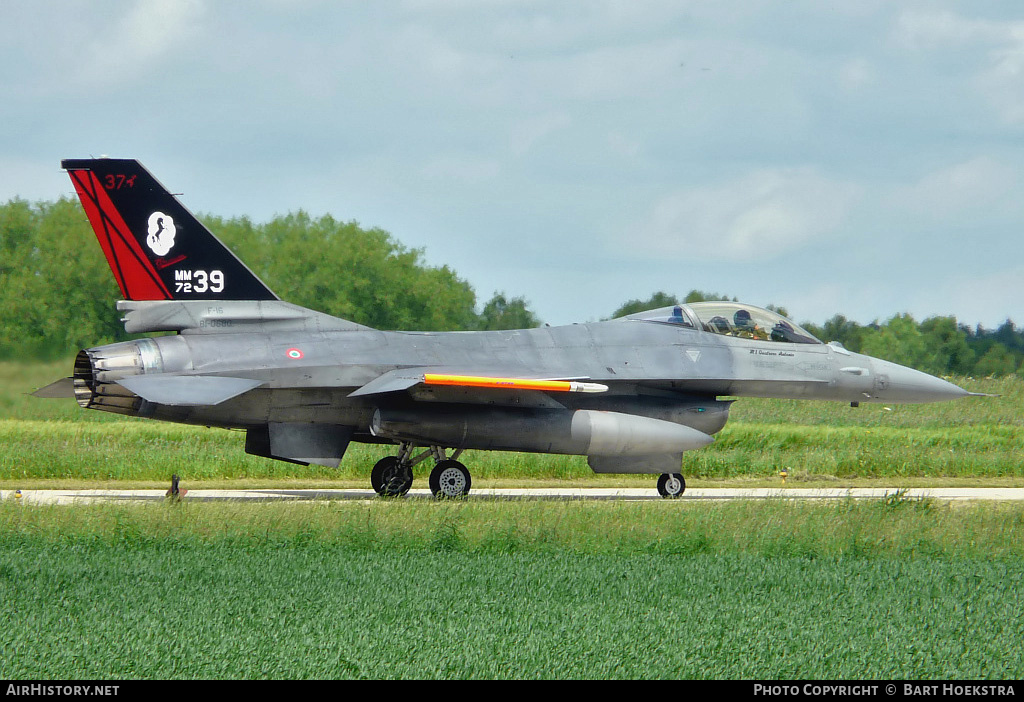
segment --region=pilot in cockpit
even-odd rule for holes
[[[768,336],[766,332],[754,322],[749,311],[745,309],[738,309],[734,315],[735,336],[745,338],[767,340]]]
[[[811,337],[801,335],[797,333],[792,325],[785,320],[779,320],[776,324],[771,333],[771,340],[778,341],[796,343],[814,343],[815,340]]]

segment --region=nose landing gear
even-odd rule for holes
[[[673,499],[681,497],[686,488],[684,476],[680,474],[666,474],[661,475],[658,481],[657,488],[660,495],[665,498]]]

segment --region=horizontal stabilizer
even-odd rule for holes
[[[244,378],[213,376],[185,376],[161,374],[128,377],[117,381],[119,384],[148,401],[159,404],[178,406],[206,406],[217,405],[263,384],[263,381]]]
[[[40,388],[30,394],[36,397],[51,399],[58,398],[75,398],[73,379],[72,377],[68,377],[57,380],[42,388]]]

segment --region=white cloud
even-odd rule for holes
[[[93,33],[93,39],[81,53],[81,61],[74,70],[75,83],[85,83],[90,86],[115,86],[127,81],[135,80],[146,74],[161,58],[182,51],[198,30],[198,22],[205,10],[201,0],[138,0],[134,6],[112,26]]]
[[[643,146],[641,140],[634,136],[621,133],[617,131],[607,133],[607,139],[608,145],[612,153],[627,159],[634,159],[641,154]]]
[[[647,222],[629,235],[633,244],[629,250],[641,256],[674,253],[683,257],[698,256],[714,259],[734,259],[742,256],[745,262],[775,258],[815,238],[831,233],[839,227],[860,191],[857,186],[823,176],[815,168],[801,167],[758,170],[726,184],[681,190],[666,196],[656,203]]]
[[[451,181],[462,181],[470,183],[493,179],[501,173],[501,164],[494,160],[465,154],[442,156],[432,160],[422,168],[422,175],[430,180],[437,179]]]
[[[875,79],[875,70],[868,60],[862,57],[858,57],[845,62],[840,69],[840,82],[843,87],[849,90],[856,90],[874,83]]]
[[[895,188],[888,197],[895,207],[911,210],[918,215],[939,218],[947,218],[961,212],[989,208],[1006,195],[1019,189],[1019,179],[1015,169],[989,156],[981,156],[930,172],[913,184]]]
[[[518,155],[526,154],[535,144],[554,132],[567,128],[571,125],[572,119],[565,111],[557,111],[525,119],[514,125],[511,137],[511,144],[512,152]]]
[[[902,13],[897,20],[895,30],[896,39],[901,43],[915,49],[931,49],[946,48],[952,45],[964,45],[979,41],[987,42],[998,41],[1004,38],[1006,31],[1003,25],[999,23],[962,17],[948,10],[909,10]]]
[[[1004,122],[1016,125],[1024,124],[1024,31],[1014,31],[1014,41],[1005,47],[990,52],[990,66],[977,79],[979,87],[998,110]]]
[[[964,64],[976,66],[973,82],[976,88],[995,108],[1003,122],[1010,124],[1024,124],[1024,21],[1016,20],[1002,21],[964,17],[947,10],[905,11],[897,21],[895,35],[898,43],[918,51],[948,52],[952,49],[964,51]],[[981,56],[975,59],[970,52],[983,51]]]

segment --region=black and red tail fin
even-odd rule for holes
[[[275,300],[280,299],[145,169],[135,159],[63,159],[62,166],[69,174],[124,297],[129,300]]]

